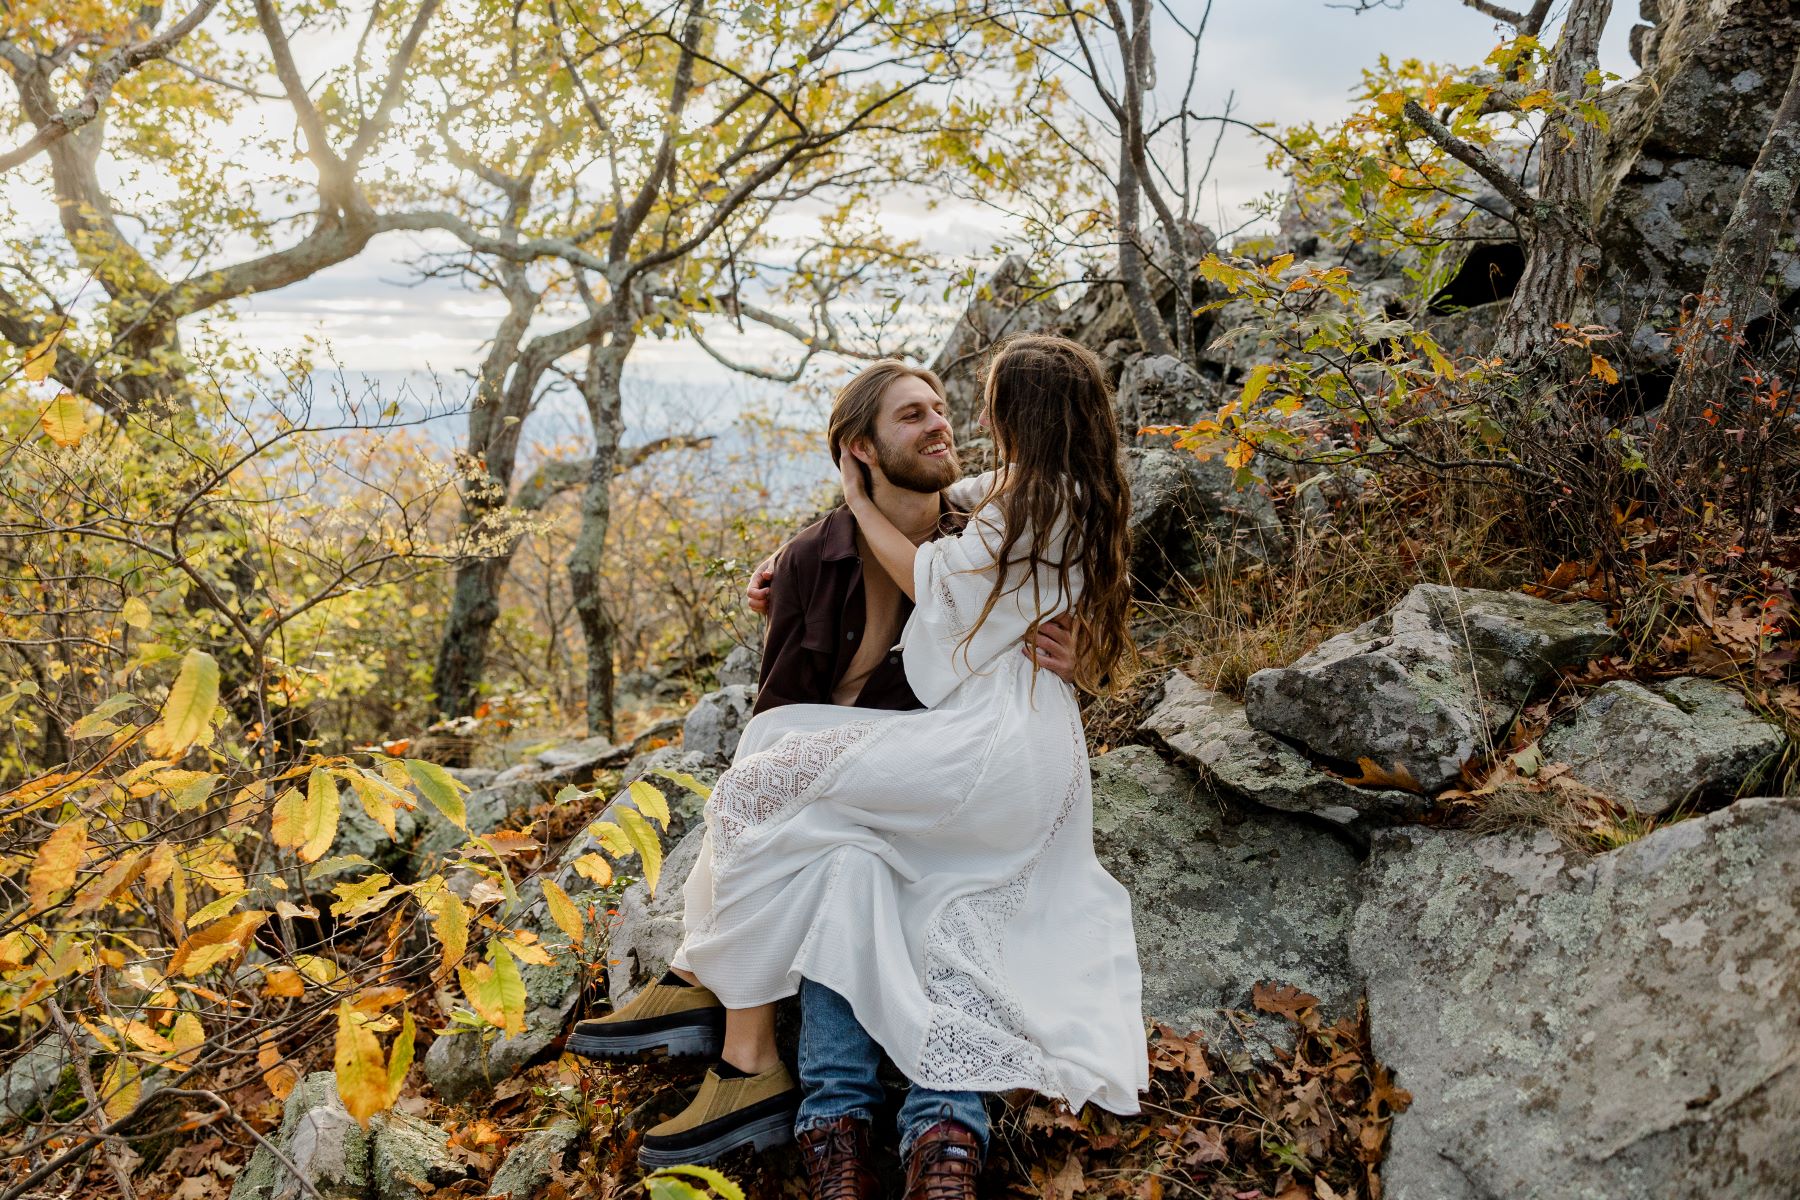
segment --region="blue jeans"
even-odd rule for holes
[[[871,1123],[885,1096],[877,1075],[882,1051],[857,1020],[848,1001],[836,991],[810,980],[803,980],[800,991],[802,1021],[797,1059],[803,1096],[796,1121],[797,1133],[849,1115]],[[952,1119],[973,1131],[985,1155],[989,1133],[987,1116],[981,1093],[967,1091],[945,1092],[914,1085],[907,1091],[898,1114],[901,1156],[904,1161],[917,1137],[942,1120]]]

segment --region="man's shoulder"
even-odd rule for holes
[[[782,551],[783,565],[790,569],[816,570],[826,560],[855,555],[855,537],[854,518],[846,507],[839,506],[793,535]]]

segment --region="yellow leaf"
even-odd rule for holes
[[[125,624],[133,628],[142,629],[148,627],[152,617],[151,609],[145,600],[135,595],[124,600],[121,610],[121,618]]]
[[[639,855],[647,888],[651,895],[655,894],[662,863],[662,847],[657,833],[642,816],[632,809],[621,809],[620,814],[620,823]]]
[[[622,857],[632,854],[635,848],[630,838],[619,824],[611,821],[597,821],[588,828],[588,833],[598,841],[602,849],[615,857]]]
[[[1246,410],[1250,408],[1267,385],[1273,368],[1271,364],[1262,364],[1253,368],[1243,388],[1240,399],[1241,405]]]
[[[103,1111],[110,1122],[115,1122],[127,1114],[137,1105],[141,1092],[138,1069],[130,1059],[122,1055],[111,1060],[99,1087]]]
[[[25,351],[23,370],[24,379],[29,382],[41,382],[49,376],[54,367],[57,357],[57,345],[65,331],[61,327]]]
[[[655,768],[651,773],[667,779],[704,799],[710,799],[712,789],[691,774],[663,768]]]
[[[341,811],[341,802],[337,787],[326,767],[315,767],[310,773],[305,794],[290,787],[278,797],[273,808],[270,835],[275,845],[296,848],[297,855],[304,862],[316,862],[329,848],[335,837]]]
[[[219,668],[212,656],[200,650],[190,650],[186,655],[157,722],[146,734],[145,745],[158,758],[175,759],[208,732],[210,718],[219,698]]]
[[[395,985],[362,988],[350,1002],[356,1011],[366,1016],[375,1016],[394,1004],[403,1002],[408,996],[406,988]]]
[[[265,970],[265,982],[262,995],[273,998],[298,998],[304,996],[304,980],[300,973],[286,966],[274,966]]]
[[[59,447],[67,448],[77,445],[91,430],[87,415],[79,399],[71,393],[64,392],[47,406],[40,417],[40,426],[48,437]]]
[[[578,857],[572,865],[576,872],[600,887],[606,887],[611,884],[613,876],[612,866],[601,855],[590,852]]]
[[[403,795],[385,782],[359,771],[348,771],[342,773],[350,782],[366,814],[384,829],[390,839],[397,839],[396,816],[396,800]]]
[[[176,855],[174,845],[166,841],[157,844],[150,853],[142,877],[145,886],[153,891],[161,887],[168,879],[176,864]]]
[[[392,882],[390,876],[377,872],[356,881],[340,883],[333,886],[332,891],[341,898],[331,906],[332,916],[353,920],[375,910],[398,892],[387,886]]]
[[[192,1066],[197,1057],[199,1049],[205,1044],[205,1031],[199,1019],[194,1013],[185,1011],[177,1017],[169,1038],[176,1052],[175,1060],[185,1066]]]
[[[177,949],[169,964],[169,973],[193,977],[242,952],[254,932],[270,914],[266,910],[252,910],[218,920],[189,936]]]
[[[1591,354],[1590,373],[1608,384],[1616,384],[1620,381],[1618,373],[1609,360],[1598,354]]]
[[[583,941],[585,929],[581,915],[567,893],[553,881],[547,878],[542,881],[542,888],[550,916],[561,930],[567,935],[574,946],[580,947]]]
[[[423,760],[407,759],[404,764],[407,775],[432,804],[456,827],[466,829],[466,811],[461,792],[462,785],[438,764]]]
[[[87,849],[87,821],[79,818],[60,827],[49,836],[39,850],[28,876],[28,890],[33,911],[48,908],[51,897],[73,887],[78,871]]]
[[[227,915],[248,893],[248,889],[229,892],[209,903],[189,917],[187,923],[190,928],[195,928]]]
[[[643,780],[632,782],[628,790],[628,797],[640,812],[647,817],[655,820],[666,829],[670,820],[670,813],[667,801],[662,792],[653,785]]]
[[[434,930],[442,948],[442,955],[439,972],[446,975],[459,964],[468,947],[469,913],[462,900],[447,888],[440,886],[430,897],[425,907],[433,920]]]
[[[262,1079],[276,1099],[284,1101],[298,1083],[299,1073],[296,1067],[283,1059],[278,1048],[271,1043],[265,1043],[258,1049],[257,1062],[262,1071]]]
[[[1224,462],[1226,466],[1235,470],[1246,466],[1254,456],[1254,447],[1249,441],[1238,441],[1224,457]]]
[[[389,1107],[388,1075],[379,1040],[363,1018],[347,1000],[339,1006],[334,1062],[339,1094],[348,1113],[366,1128],[369,1117]]]
[[[519,937],[501,937],[501,943],[516,959],[529,965],[548,966],[553,965],[553,959],[541,945],[533,941],[526,941]]]

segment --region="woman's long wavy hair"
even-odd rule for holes
[[[1128,530],[1130,495],[1120,460],[1120,439],[1109,386],[1097,356],[1076,342],[1050,335],[1019,335],[1002,342],[991,359],[985,383],[985,404],[1001,467],[984,502],[1000,504],[1005,532],[997,560],[1003,564],[1027,563],[1034,586],[1039,567],[1052,567],[1064,595],[1070,593],[1070,572],[1078,570],[1084,587],[1072,610],[1077,652],[1075,686],[1091,693],[1104,693],[1119,684],[1134,655],[1127,622],[1131,597]],[[1070,531],[1059,562],[1043,556],[1054,549],[1036,542],[1067,512]],[[973,628],[979,628],[1005,593],[1008,570],[1002,568]]]

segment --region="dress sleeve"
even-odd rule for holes
[[[998,506],[990,505],[973,515],[963,533],[922,545],[914,563],[915,608],[905,627],[902,644],[907,679],[920,701],[929,707],[939,703],[965,679],[993,668],[1001,654],[1017,649],[1031,625],[1066,610],[1072,602],[1059,588],[1055,566],[1067,529],[1066,519],[1059,519],[1050,537],[1049,563],[1032,573],[1022,561],[1008,567],[1006,588],[972,638],[963,644],[983,612],[1000,571],[996,561],[1004,536]],[[1030,544],[1029,532],[1014,545],[1010,557],[1021,558]],[[1078,573],[1071,571],[1071,592],[1080,590]]]
[[[996,473],[992,470],[954,482],[944,489],[951,504],[960,512],[971,512],[986,494]]]

